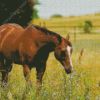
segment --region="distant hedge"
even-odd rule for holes
[[[63,17],[63,16],[59,14],[54,14],[56,15],[51,16],[51,18],[56,18]]]

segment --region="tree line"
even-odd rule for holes
[[[7,23],[16,23],[24,27],[28,26],[28,23],[34,18],[38,17],[37,12],[38,12],[34,7],[34,5],[39,4],[38,0],[0,0],[0,25]]]

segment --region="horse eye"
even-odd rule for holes
[[[61,55],[63,56],[67,56],[65,54],[65,51],[61,51]]]
[[[60,46],[58,49],[61,50]]]

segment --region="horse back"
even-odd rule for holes
[[[1,42],[1,47],[0,49],[1,51],[7,59],[15,60],[16,61],[20,60],[20,57],[24,57],[26,59],[25,57],[33,58],[37,51],[37,47],[35,41],[37,39],[33,38],[36,37],[35,34],[35,33],[39,34],[38,33],[36,29],[31,30],[30,28],[26,29],[28,28],[24,29],[17,29],[13,27],[12,27],[8,30],[10,31],[6,31],[9,32],[5,34],[3,40]]]
[[[13,33],[18,30],[20,29],[20,30],[24,29],[19,25],[15,24],[5,24],[1,26],[0,27],[0,46],[4,40],[8,35],[9,34]]]
[[[20,59],[23,63],[27,58],[28,61],[32,61],[32,60],[35,56],[40,48],[45,45],[50,41],[48,36],[43,32],[39,30],[38,30],[34,27],[29,27],[25,29],[19,29],[14,27],[10,27],[12,28],[8,31],[7,32],[4,37],[1,43],[1,49],[0,49],[4,56],[8,59],[15,61],[20,61]]]
[[[12,43],[14,43],[17,39],[18,41],[18,39],[21,35],[24,29],[20,26],[16,24],[5,24],[1,26],[0,27],[0,51],[1,53],[3,48],[1,47],[6,46],[8,48],[12,48],[11,45],[12,47]],[[14,48],[16,46],[15,44]],[[7,48],[7,50],[8,50],[8,49]]]

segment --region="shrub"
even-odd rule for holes
[[[56,14],[50,17],[52,18],[56,18],[63,17],[62,15]]]
[[[83,29],[85,33],[90,33],[90,31],[91,31],[93,26],[91,21],[90,20],[86,20],[84,25],[80,22],[78,23],[78,27],[80,28],[84,28]]]
[[[84,27],[83,28],[85,33],[90,33],[90,32],[92,29],[92,22],[90,20],[86,20],[85,23]]]

